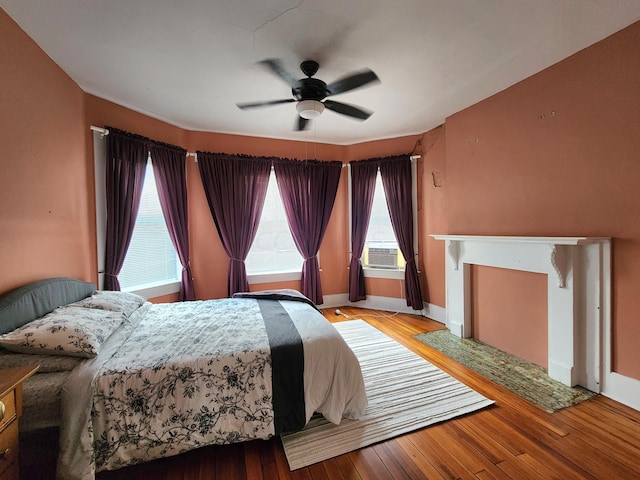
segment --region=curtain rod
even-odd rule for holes
[[[110,134],[108,129],[91,125],[90,128],[93,131],[98,133],[103,137]],[[191,156],[194,157],[196,162],[197,162],[197,153],[193,152],[187,152],[186,155],[187,157]]]
[[[105,136],[109,134],[109,130],[104,128],[91,125],[90,128],[91,130],[99,133],[103,136]],[[194,157],[196,164],[197,162],[197,153],[193,152],[187,152],[186,155],[188,157]],[[409,159],[413,161],[421,158],[421,155],[411,155]],[[348,164],[344,164],[341,166],[346,167],[347,165]]]
[[[410,157],[410,161],[415,161],[421,158],[421,155],[411,155]],[[350,164],[348,163],[343,163],[342,167],[346,167]]]
[[[100,133],[103,136],[105,136],[109,134],[109,130],[107,129],[91,125],[90,128],[92,131]]]

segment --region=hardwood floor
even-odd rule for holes
[[[308,480],[437,479],[563,479],[640,479],[640,413],[605,397],[599,396],[573,407],[549,414],[412,338],[414,334],[443,328],[442,324],[417,316],[402,314],[391,316],[381,312],[345,307],[340,310],[353,318],[362,318],[480,393],[497,401],[492,407],[408,434],[293,472],[289,470],[279,439],[226,446],[206,447],[177,457],[159,460],[113,472],[103,472],[97,476],[97,480],[231,480],[242,479],[257,480],[302,479]],[[348,320],[331,309],[324,314],[332,322]]]

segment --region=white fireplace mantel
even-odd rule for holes
[[[610,239],[602,237],[543,237],[444,235],[430,235],[435,239],[445,241],[446,260],[446,308],[447,326],[452,333],[461,337],[471,336],[471,320],[470,265],[480,265],[546,274],[548,279],[548,370],[549,376],[567,385],[581,385],[595,392],[600,392],[601,330],[603,324],[608,324],[610,287]]]

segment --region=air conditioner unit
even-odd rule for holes
[[[398,262],[399,252],[398,248],[369,247],[367,257],[366,266],[380,268],[391,268],[395,269],[399,267]]]

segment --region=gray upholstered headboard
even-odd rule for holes
[[[58,277],[37,281],[23,286],[0,297],[0,335],[13,330],[52,311],[57,307],[80,300],[92,294],[95,290],[95,284],[70,278]]]

